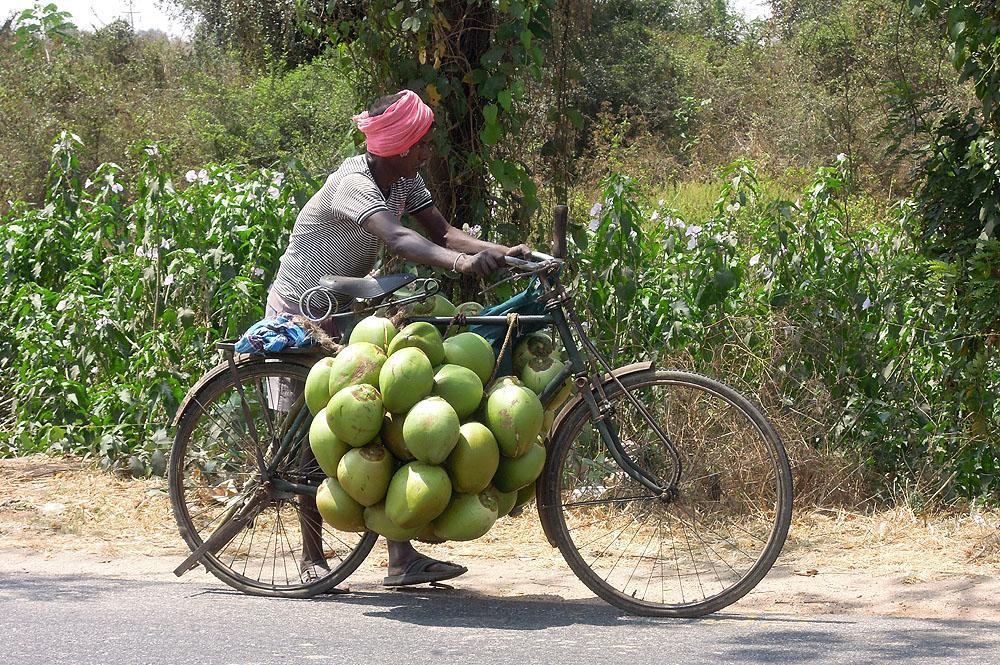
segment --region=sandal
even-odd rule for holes
[[[394,587],[407,586],[444,581],[460,576],[468,571],[467,567],[447,562],[439,561],[425,555],[421,555],[408,565],[404,573],[385,577],[382,584],[387,587]],[[433,564],[439,564],[450,567],[448,569],[435,571],[428,570]]]
[[[310,584],[315,582],[330,573],[330,567],[324,562],[316,561],[318,562],[312,562],[303,566],[300,571],[300,580],[305,584]],[[332,587],[322,593],[331,595],[346,594],[351,592],[347,589],[343,589],[338,587]]]

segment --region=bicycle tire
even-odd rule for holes
[[[642,398],[682,458],[678,497],[667,503],[632,492],[649,490],[600,459],[604,445],[600,435],[584,437],[591,415],[585,403],[575,404],[551,439],[548,462],[538,485],[538,506],[541,520],[573,572],[595,594],[616,607],[636,615],[690,618],[712,613],[734,603],[752,590],[773,566],[787,537],[792,507],[792,481],[787,455],[776,430],[750,401],[727,386],[698,374],[648,369],[621,378],[623,386]],[[630,432],[621,411],[633,408],[617,385],[605,386],[625,446],[647,471],[656,459],[672,464],[655,443],[643,442],[642,437],[654,435]],[[703,452],[724,452],[712,445],[731,446],[732,459],[755,457],[771,475],[760,482],[762,499],[757,506],[747,494],[758,470],[723,468],[720,462],[700,460],[697,449],[700,442]],[[602,540],[591,541],[596,525],[627,519],[631,509],[633,521],[609,531],[616,542],[634,527],[635,531],[609,570],[599,569],[612,545],[594,555]],[[733,428],[730,444],[721,441],[719,424],[708,419],[692,425],[693,416],[718,413],[725,409],[742,416],[747,430],[760,438],[756,449],[746,446],[751,436]],[[676,393],[665,403],[651,403],[646,397],[650,387],[668,388]],[[733,527],[741,517],[747,521],[725,533],[699,531],[702,521],[716,529],[732,514]],[[631,546],[655,514],[659,523],[648,526],[648,540],[640,553]],[[629,587],[640,566],[650,574],[641,590],[641,577],[634,588]],[[595,471],[602,484],[595,486],[574,484],[579,477],[594,478]],[[759,541],[764,546],[753,556],[738,546]],[[713,572],[721,588],[716,592],[705,591]],[[664,558],[664,523],[669,527],[670,545]],[[659,539],[655,560],[647,553],[657,534]],[[603,484],[609,478],[622,485],[613,492]],[[634,560],[632,571],[624,586],[610,579],[621,580]],[[736,570],[744,555],[753,562],[744,570]],[[654,579],[659,579],[660,599],[655,601],[656,588],[649,590]],[[615,569],[627,554],[626,568],[616,577]],[[679,549],[674,527],[686,540]],[[667,597],[668,561],[672,596]],[[587,514],[598,519],[588,523],[579,516]],[[754,520],[752,511],[758,511],[767,518]],[[694,554],[699,541],[706,549]],[[588,469],[585,455],[593,455]],[[719,469],[702,473],[718,463]],[[707,559],[710,566],[698,571]],[[602,498],[586,500],[591,494]]]
[[[242,495],[226,496],[239,483],[245,495],[259,474],[249,449],[253,443],[242,404],[228,404],[228,415],[219,404],[241,402],[232,371],[224,371],[202,386],[187,404],[179,418],[170,457],[168,484],[173,513],[183,539],[194,552],[223,523],[228,507],[207,523],[212,501],[236,504]],[[364,561],[377,539],[375,533],[353,534],[335,532],[319,520],[317,527],[324,554],[333,553],[339,561],[317,579],[302,581],[296,559],[304,549],[303,527],[298,520],[309,519],[311,513],[288,497],[264,504],[249,525],[216,553],[203,555],[201,562],[214,576],[236,590],[253,595],[304,598],[326,591],[343,581]],[[275,414],[285,413],[267,408],[266,403],[272,399],[268,380],[281,379],[304,382],[309,370],[307,365],[284,359],[267,358],[239,365],[236,371],[253,414],[262,416],[262,423],[274,428],[280,427]],[[292,458],[298,454],[293,445],[276,465],[287,466],[289,474],[309,475],[308,479],[296,476],[290,480],[319,484],[322,478],[317,466],[303,470]],[[254,549],[255,537],[252,533],[247,546],[246,534],[257,531],[259,522],[274,523],[263,552]],[[272,540],[271,580],[264,580],[268,549]],[[255,579],[250,564],[256,552],[261,559],[260,573]],[[307,432],[311,418],[306,411],[295,432]],[[265,461],[273,461],[276,437],[272,435]],[[279,561],[282,565],[283,581],[276,576]],[[308,446],[300,435],[298,445]],[[211,475],[214,468],[225,470]],[[199,461],[198,456],[212,458]],[[200,501],[197,512],[192,509]]]

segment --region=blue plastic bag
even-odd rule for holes
[[[252,325],[241,337],[235,345],[235,351],[239,353],[260,354],[277,352],[287,347],[303,347],[312,346],[314,342],[303,327],[293,322],[287,314],[280,314],[275,317],[263,319]]]
[[[505,316],[511,313],[523,315],[538,315],[544,313],[544,305],[537,300],[543,291],[539,282],[535,278],[526,289],[500,304],[485,308],[477,316]],[[527,324],[518,322],[494,378],[513,374],[512,353],[517,342],[528,334],[540,330],[546,326],[537,323]],[[469,326],[469,331],[479,334],[490,342],[494,349],[495,355],[499,356],[507,335],[508,328],[506,324],[478,324]]]

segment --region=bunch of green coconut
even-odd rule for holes
[[[498,519],[534,497],[534,483],[544,466],[546,451],[540,436],[546,415],[536,393],[514,377],[504,377],[484,389],[494,370],[495,358],[490,342],[473,332],[460,332],[445,339],[433,324],[416,322],[397,330],[389,319],[371,315],[354,327],[348,344],[337,356],[323,359],[310,370],[305,387],[305,400],[314,417],[309,434],[309,445],[327,477],[317,492],[317,507],[324,520],[339,531],[373,531],[391,540],[464,541],[483,536]]]

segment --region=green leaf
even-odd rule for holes
[[[501,90],[497,95],[498,101],[505,111],[509,113],[512,109],[512,95],[510,91],[506,90]]]

